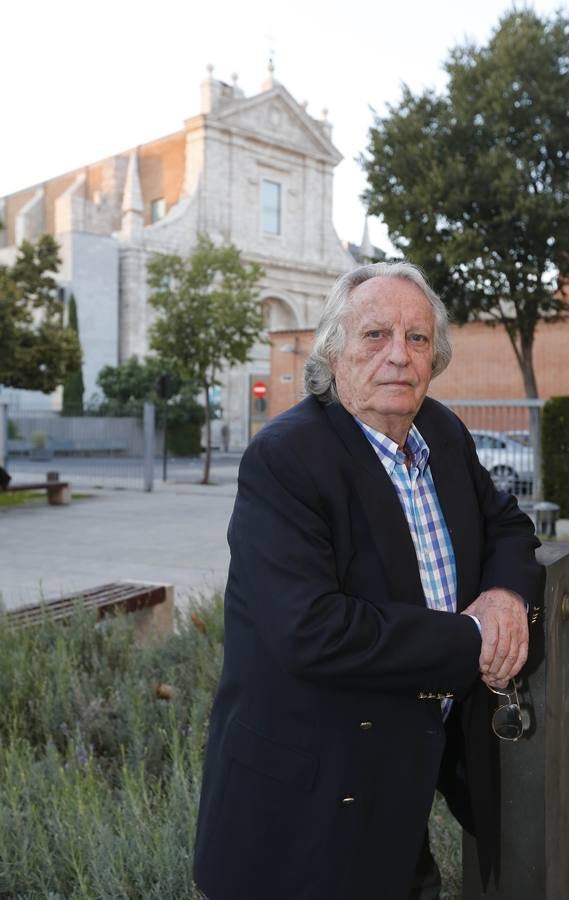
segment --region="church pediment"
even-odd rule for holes
[[[231,105],[210,115],[218,121],[243,133],[263,137],[280,145],[290,147],[308,155],[326,159],[335,165],[341,161],[342,157],[320,125],[314,121],[281,85],[277,85],[270,90]]]

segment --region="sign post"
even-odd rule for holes
[[[268,417],[269,386],[266,380],[266,375],[260,373],[250,375],[250,398],[251,400],[249,410],[249,437],[250,439],[266,424]]]

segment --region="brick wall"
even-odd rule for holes
[[[289,408],[301,399],[303,392],[303,376],[304,364],[312,346],[313,330],[296,330],[271,332],[269,336],[271,341],[271,363],[269,383],[269,396],[268,413],[270,418]]]
[[[429,392],[431,396],[441,400],[490,399],[521,399],[525,396],[520,371],[508,338],[501,327],[492,328],[477,322],[460,327],[451,325],[451,338],[454,350],[450,367],[432,382]],[[302,397],[304,362],[311,348],[313,335],[311,329],[271,332],[271,365],[269,415],[273,417],[291,406]],[[551,396],[562,394],[569,395],[569,321],[547,324],[539,323],[534,352],[534,361],[540,397],[546,399]]]
[[[479,321],[462,327],[451,326],[451,338],[453,345],[453,359],[449,368],[431,383],[430,394],[437,399],[520,399],[525,396],[522,377],[509,340],[502,326],[492,328]],[[534,348],[534,363],[537,379],[539,396],[544,399],[559,394],[569,394],[569,321],[549,324],[539,323]]]

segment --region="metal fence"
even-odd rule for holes
[[[163,431],[154,425],[154,412],[151,404],[146,404],[148,418],[145,429],[142,415],[126,417],[70,416],[46,412],[8,411],[5,447],[8,471],[17,481],[44,479],[47,469],[57,471],[62,479],[70,480],[76,490],[82,486],[121,487],[152,489],[154,477],[160,478],[162,470]],[[497,486],[528,498],[541,499],[541,412],[544,404],[543,400],[450,400],[443,402],[461,418],[472,433],[481,462],[489,471]],[[172,477],[185,477],[189,463],[177,462],[182,468]]]
[[[541,498],[541,416],[544,400],[458,400],[444,401],[464,422],[473,436],[480,461],[490,473],[496,485],[519,495]]]
[[[19,482],[44,480],[48,470],[57,471],[62,479],[72,481],[75,490],[83,487],[143,487],[145,440],[142,416],[119,417],[81,416],[64,416],[56,412],[17,410],[9,410],[4,415],[5,446],[4,451],[6,467],[13,478]]]

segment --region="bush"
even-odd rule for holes
[[[16,421],[12,419],[8,419],[8,433],[7,435],[9,440],[19,439],[20,435],[18,425]]]
[[[195,423],[176,423],[168,424],[167,437],[168,452],[177,457],[182,457],[199,456],[201,452],[201,426]]]
[[[542,426],[542,467],[543,493],[544,499],[561,505],[561,517],[569,517],[569,396],[560,396],[552,398],[546,402],[543,409]]]
[[[156,648],[136,649],[130,623],[123,617],[96,625],[92,617],[79,609],[67,627],[47,622],[39,628],[14,634],[5,624],[0,627],[0,842],[0,897],[26,898],[50,897],[68,900],[127,898],[134,900],[195,900],[201,896],[191,879],[193,842],[201,780],[201,767],[209,713],[222,658],[222,607],[218,597],[213,605],[180,621],[178,632]]]

